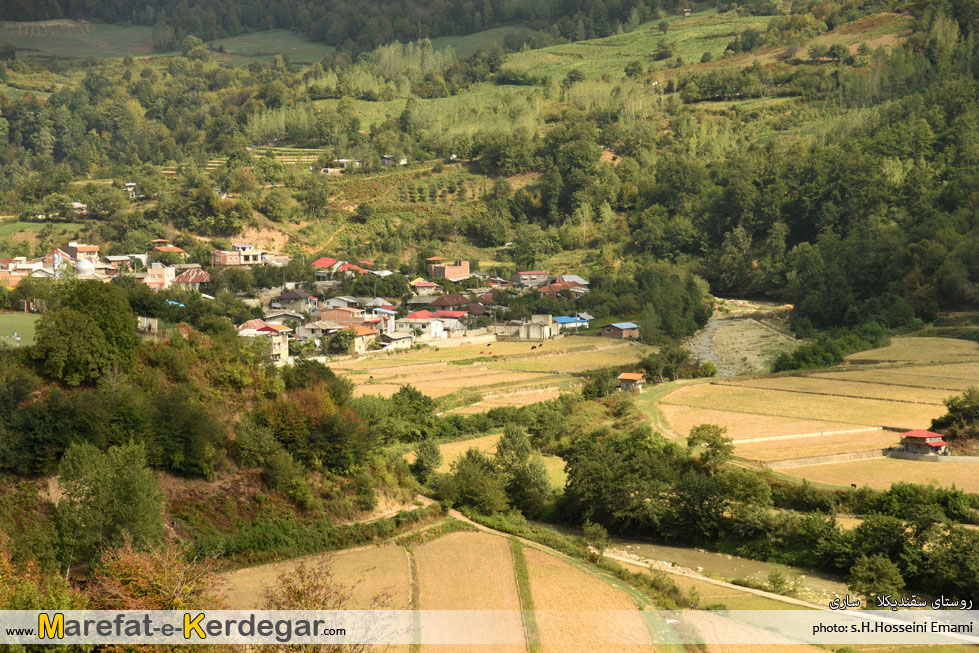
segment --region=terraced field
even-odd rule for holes
[[[575,375],[590,369],[635,362],[655,349],[632,343],[611,341],[593,337],[570,336],[541,345],[525,342],[487,342],[457,346],[432,346],[421,349],[383,354],[330,364],[354,382],[356,396],[373,394],[389,396],[408,384],[433,397],[443,398],[444,408],[466,413],[483,412],[497,406],[524,405],[553,398],[578,386],[581,381]]]
[[[816,464],[810,459],[883,450],[899,444],[899,431],[929,427],[931,420],[945,413],[943,400],[979,382],[979,345],[968,341],[938,338],[895,337],[889,346],[849,356],[846,368],[773,376],[729,379],[681,386],[660,399],[658,407],[673,432],[683,437],[696,424],[711,423],[726,427],[735,444],[735,456],[761,464],[779,462],[784,474],[824,484],[848,486],[854,483],[884,488],[903,480],[979,491],[979,463],[963,461],[935,463],[884,458],[853,460],[825,459]]]

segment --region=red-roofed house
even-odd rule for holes
[[[338,262],[337,259],[329,257],[322,257],[311,263],[312,267],[327,269],[331,268]]]
[[[288,334],[292,329],[280,323],[268,323],[258,318],[247,321],[238,327],[239,336],[248,337],[263,337],[269,340],[269,353],[272,361],[285,362],[289,361],[288,344]]]
[[[356,273],[363,274],[367,274],[368,271],[356,265],[349,263],[345,263],[339,267],[337,271],[350,274]]]
[[[563,291],[567,291],[573,298],[578,298],[588,292],[588,288],[577,282],[558,281],[541,286],[536,290],[543,296],[558,299]]]
[[[211,279],[210,274],[199,268],[190,268],[175,277],[173,283],[184,289],[191,290],[200,290],[200,285],[209,283]]]
[[[902,450],[908,453],[917,454],[929,454],[948,455],[948,444],[940,434],[924,430],[911,430],[901,434],[901,442]]]
[[[462,306],[470,304],[471,300],[459,293],[449,293],[434,300],[431,304],[431,306],[448,308]]]
[[[438,319],[444,318],[461,319],[468,315],[467,311],[449,310],[438,310],[432,316]]]
[[[354,352],[359,354],[364,353],[368,350],[370,344],[379,334],[378,330],[365,326],[353,327],[354,337]]]
[[[402,319],[411,320],[429,320],[435,317],[435,315],[433,312],[425,310],[420,310],[414,312],[407,315]]]
[[[171,245],[166,245],[162,246],[157,246],[153,248],[153,252],[158,253],[170,253],[178,255],[182,261],[186,256],[186,251],[181,248]]]
[[[644,374],[640,373],[633,373],[623,372],[618,377],[620,390],[642,392],[644,381]]]

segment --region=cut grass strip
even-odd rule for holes
[[[510,536],[511,551],[522,612],[525,635],[529,653],[539,653],[541,649],[539,628],[536,619],[535,609],[531,591],[529,573],[521,542],[515,536]]]

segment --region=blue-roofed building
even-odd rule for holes
[[[620,322],[605,326],[602,330],[602,336],[607,337],[623,339],[628,338],[639,338],[639,326],[632,322]]]
[[[578,329],[580,328],[587,329],[589,325],[589,321],[578,316],[557,316],[551,319],[557,324],[559,329],[562,330]]]

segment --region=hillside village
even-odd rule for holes
[[[516,271],[508,280],[471,270],[469,260],[450,261],[437,255],[426,259],[426,275],[410,279],[400,271],[376,268],[370,260],[347,261],[325,256],[312,260],[315,281],[311,284],[284,280],[280,287],[262,290],[257,298],[246,298],[245,302],[263,314],[236,325],[240,337],[268,339],[270,358],[281,365],[290,362],[292,353],[301,349],[310,356],[355,354],[400,349],[452,339],[461,343],[465,337],[493,335],[500,339],[543,341],[589,330],[593,318],[588,312],[575,310],[575,301],[589,292],[589,281],[576,274],[550,275],[544,270]],[[149,252],[102,256],[99,246],[72,241],[40,258],[15,257],[0,260],[0,283],[12,291],[24,278],[94,280],[108,283],[128,277],[156,291],[178,288],[199,293],[203,299],[215,299],[211,291],[212,282],[230,269],[283,268],[292,259],[245,243],[234,243],[230,249],[211,251],[208,265],[184,262],[188,252],[165,239],[155,239]],[[342,295],[342,280],[368,274],[380,279],[401,276],[410,292],[400,297]],[[522,320],[507,319],[508,307],[501,298],[532,294],[568,303],[568,315],[538,314]],[[604,326],[597,335],[622,339],[639,338],[639,326],[631,322],[615,322]],[[47,309],[44,300],[25,296],[15,308],[27,313],[42,313]],[[144,335],[160,335],[159,319],[142,317],[139,324]],[[445,289],[446,281],[456,288],[465,285],[464,291]]]

